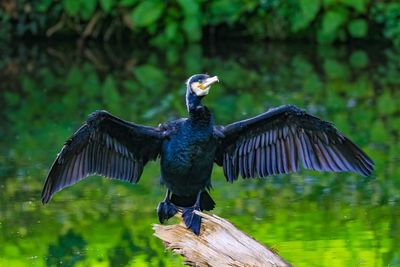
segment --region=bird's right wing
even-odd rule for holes
[[[237,179],[239,174],[244,178],[264,177],[271,175],[294,172],[299,170],[299,163],[302,162],[305,168],[322,171],[352,171],[366,176],[372,173],[374,164],[370,158],[350,140],[337,130],[331,123],[323,121],[291,105],[276,108],[252,118],[223,126],[215,127],[214,131],[220,138],[220,142],[215,159],[216,163],[223,166],[225,175],[228,181],[232,182]]]
[[[146,163],[150,160],[155,160],[160,153],[163,137],[163,133],[157,128],[133,124],[120,119],[105,111],[96,111],[90,115],[86,123],[77,130],[72,137],[68,139],[55,160],[47,177],[42,193],[42,202],[47,203],[55,192],[59,191],[65,187],[72,185],[90,175],[96,174],[133,183],[138,182]]]

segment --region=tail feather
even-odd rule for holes
[[[207,191],[203,191],[201,196],[201,200],[200,207],[201,211],[206,210],[204,211],[209,211],[213,210],[216,204]]]

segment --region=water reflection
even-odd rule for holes
[[[240,181],[232,185],[226,183],[221,169],[214,169],[212,194],[217,203],[215,213],[228,219],[257,239],[277,249],[281,255],[296,266],[395,266],[400,264],[400,217],[399,118],[400,57],[398,52],[383,47],[355,48],[310,47],[296,45],[249,45],[176,48],[168,47],[164,50],[140,49],[132,45],[76,48],[73,44],[36,44],[16,47],[2,46],[4,53],[0,62],[2,86],[0,101],[2,122],[0,133],[0,266],[34,265],[39,266],[91,266],[96,264],[108,266],[178,266],[182,260],[165,251],[161,242],[152,236],[151,224],[157,222],[155,208],[165,192],[158,183],[159,169],[157,162],[147,166],[139,184],[134,185],[98,178],[89,178],[55,196],[50,205],[42,206],[39,201],[40,190],[48,169],[61,145],[92,111],[105,108],[116,115],[142,124],[155,125],[163,121],[185,115],[183,81],[192,73],[205,72],[218,75],[221,81],[204,101],[214,111],[217,122],[224,124],[259,113],[272,106],[293,103],[331,121],[358,144],[376,161],[376,171],[373,177],[365,178],[352,174],[333,174],[304,171],[299,174],[271,177],[262,180]]]

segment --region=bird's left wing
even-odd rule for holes
[[[272,109],[256,117],[241,121],[225,126],[216,126],[214,130],[216,135],[220,137],[220,141],[215,160],[216,163],[223,166],[225,176],[230,183],[236,180],[239,174],[244,178],[266,177],[270,175],[294,172],[299,170],[299,161],[305,168],[314,170],[339,172],[344,171],[352,171],[365,176],[370,175],[373,170],[373,161],[359,148],[351,141],[342,134],[330,123],[321,120],[292,105],[287,105]]]
[[[115,179],[136,183],[139,179],[146,163],[150,160],[155,160],[160,153],[163,137],[163,133],[157,128],[139,125],[122,120],[105,111],[96,111],[90,115],[87,121],[68,139],[55,160],[51,168],[45,183],[42,193],[42,202],[47,203],[54,193],[66,187],[74,184],[86,177],[95,174],[104,176]]]

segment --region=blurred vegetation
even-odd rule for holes
[[[217,203],[215,213],[228,219],[257,239],[276,249],[285,258],[296,266],[398,266],[400,262],[400,160],[399,156],[400,108],[400,53],[396,50],[374,46],[354,48],[321,46],[242,44],[237,47],[225,41],[222,45],[209,48],[194,44],[186,47],[172,46],[167,49],[131,50],[124,46],[109,45],[77,47],[73,44],[63,43],[52,46],[38,44],[14,46],[1,46],[0,73],[2,92],[0,99],[2,125],[0,132],[0,266],[180,266],[181,259],[164,250],[162,243],[152,236],[151,224],[158,222],[155,208],[164,195],[164,188],[159,185],[159,163],[152,163],[146,166],[141,182],[135,185],[98,178],[90,178],[57,194],[49,205],[41,205],[39,195],[48,169],[63,143],[94,109],[105,109],[125,119],[148,125],[157,125],[161,122],[186,115],[184,103],[184,81],[191,73],[206,72],[218,75],[221,81],[203,101],[214,111],[216,122],[224,124],[260,113],[272,106],[292,103],[330,121],[359,145],[374,159],[377,167],[373,177],[365,178],[349,173],[334,174],[303,171],[298,174],[276,176],[263,179],[240,181],[232,185],[226,182],[220,167],[214,169],[212,194]]]
[[[151,224],[157,223],[155,208],[165,193],[159,182],[159,163],[148,164],[139,185],[134,185],[98,178],[90,178],[57,194],[51,204],[44,207],[38,202],[43,181],[51,164],[66,138],[78,128],[89,113],[97,109],[105,109],[125,119],[148,125],[157,125],[161,122],[186,115],[184,81],[190,74],[204,72],[218,75],[221,81],[205,99],[205,103],[214,111],[216,122],[224,124],[260,113],[272,106],[292,103],[330,121],[364,149],[376,162],[374,177],[365,178],[349,173],[334,174],[305,171],[301,173],[227,184],[220,168],[213,171],[213,197],[217,203],[215,213],[232,221],[241,229],[277,250],[285,258],[296,266],[400,266],[400,135],[400,34],[400,5],[399,1],[349,0],[309,0],[305,1],[253,0],[147,0],[1,0],[0,5],[0,39],[7,42],[0,42],[0,114],[2,118],[0,132],[0,266],[179,266],[182,259],[164,251],[162,243],[152,236]],[[82,47],[66,42],[51,45],[29,42],[33,38],[47,41],[41,37],[57,39],[105,40],[100,46],[89,41]],[[306,44],[286,45],[282,43],[271,45],[261,44],[263,40],[305,40],[321,44],[353,42],[351,47]],[[227,37],[236,38],[209,47],[199,44]],[[395,49],[375,44],[374,40],[394,43]],[[252,40],[254,44],[248,45],[233,40]],[[19,38],[23,38],[26,45],[14,45]],[[153,44],[144,48],[137,43]]]
[[[400,2],[396,0],[379,1],[371,0],[310,0],[304,1],[290,0],[286,1],[278,0],[178,0],[174,1],[156,0],[141,1],[137,0],[37,0],[33,2],[28,0],[2,0],[0,6],[0,38],[8,40],[14,37],[45,36],[49,37],[56,36],[61,37],[71,35],[86,38],[109,40],[115,39],[119,40],[132,38],[136,40],[149,40],[152,44],[161,45],[172,43],[199,42],[203,36],[214,39],[229,37],[281,40],[305,39],[321,43],[344,42],[355,40],[386,40],[400,47]]]

